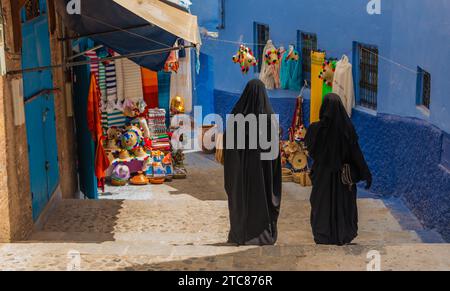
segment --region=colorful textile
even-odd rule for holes
[[[283,55],[281,66],[280,73],[281,88],[289,90],[299,91],[301,87],[301,70],[302,64],[301,64],[297,50],[291,46],[290,50]]]
[[[127,119],[126,118],[122,111],[117,110],[113,110],[113,111],[107,114],[107,123],[109,128],[114,127],[124,127],[126,124]]]
[[[117,86],[116,69],[115,62],[110,62],[106,67],[106,86],[107,100],[109,101],[113,101],[113,102],[117,101]]]
[[[125,88],[124,82],[125,84],[124,78],[123,63],[124,59],[117,59],[116,61],[115,59],[116,79],[117,103],[118,102],[119,103],[123,102],[125,99],[124,86]],[[115,56],[119,56],[119,54],[115,53]]]
[[[142,80],[141,71],[141,67],[132,61],[127,59],[123,59],[122,65],[123,75],[124,91],[125,99],[132,100],[137,102],[138,101],[143,100]]]
[[[267,89],[271,90],[276,88],[280,88],[280,77],[279,73],[280,68],[281,56],[278,49],[277,50],[270,39],[266,45],[264,49],[264,54],[262,66],[261,68],[260,79],[265,85]]]
[[[354,84],[352,70],[352,64],[350,64],[348,57],[344,55],[338,63],[337,61],[333,84],[333,93],[335,93],[340,97],[349,116],[351,117],[352,113],[352,109],[355,105],[355,99]]]
[[[170,103],[175,97],[180,97],[184,99],[185,107],[185,113],[190,113],[192,110],[192,72],[191,57],[191,53],[190,49],[186,49],[186,57],[179,59],[180,66],[177,74],[172,73],[170,83]]]
[[[98,82],[101,93],[101,98],[103,101],[107,101],[106,79],[106,68],[104,64],[100,62],[99,65],[99,67]]]
[[[320,109],[322,104],[323,90],[323,81],[320,77],[320,73],[322,70],[325,59],[325,52],[318,52],[312,51],[311,54],[311,103],[310,120],[311,124],[320,120]]]
[[[91,62],[90,65],[90,70],[95,76],[98,82],[99,64],[99,57],[98,57],[96,52],[94,51],[88,51],[90,52],[86,52],[85,56],[89,58]]]
[[[94,73],[91,73],[91,81],[89,90],[88,101],[87,115],[88,121],[88,128],[91,133],[93,139],[96,144],[95,165],[95,174],[99,181],[99,185],[103,185],[106,175],[106,171],[110,165],[109,159],[108,158],[103,147],[103,130],[101,124],[101,115],[99,106],[100,104],[100,93],[96,78]]]
[[[158,108],[159,104],[158,95],[158,73],[144,68],[141,69],[142,79],[142,83],[144,96],[144,100],[149,108],[151,109]]]
[[[171,77],[170,73],[162,72],[158,72],[158,95],[159,105],[158,107],[165,110],[166,118],[166,125],[170,125],[170,118],[169,114],[170,110],[170,87]]]

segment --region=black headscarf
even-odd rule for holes
[[[358,137],[351,121],[340,98],[337,94],[331,93],[325,96],[320,112],[320,121],[311,125],[311,132],[307,135],[306,142],[308,150],[310,155],[316,162],[335,169],[341,169],[345,162],[345,158],[349,156],[349,146],[358,141]]]
[[[234,108],[232,112],[233,115],[238,114],[243,114],[245,117],[249,114],[275,114],[269,100],[268,96],[267,91],[263,82],[258,79],[254,79],[249,82],[246,87],[240,99]]]
[[[252,149],[247,146],[245,149],[229,148],[225,147],[224,156],[224,165],[225,187],[228,197],[230,216],[230,227],[229,242],[236,243],[240,245],[246,244],[251,245],[273,245],[277,239],[277,223],[280,210],[282,190],[281,159],[278,152],[276,160],[262,160],[262,148]],[[245,117],[251,114],[256,114],[258,121],[258,127],[260,124],[258,115],[264,114],[269,115],[274,114],[265,86],[260,80],[251,80],[231,113],[235,115],[241,114]],[[272,127],[268,119],[268,125],[269,134]],[[246,132],[247,140],[250,134],[247,127]],[[237,129],[237,124],[230,124],[226,126],[233,126]],[[225,133],[224,140],[226,146],[227,135]],[[235,135],[235,142],[238,140]]]

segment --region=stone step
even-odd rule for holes
[[[341,247],[308,245],[292,246],[256,247],[204,246],[173,246],[157,244],[143,244],[139,242],[106,242],[104,243],[23,243],[0,246],[0,270],[64,270],[78,262],[68,255],[74,251],[80,254],[79,265],[82,270],[192,270],[256,271],[343,270],[365,271],[369,260],[367,256],[369,252],[375,251],[380,254],[382,270],[420,270],[424,271],[441,270],[450,270],[450,244],[435,244],[369,245],[365,246],[353,245]]]

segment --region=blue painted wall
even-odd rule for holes
[[[246,77],[241,74],[238,66],[232,63],[231,58],[239,46],[228,41],[242,41],[253,44],[253,22],[269,24],[271,37],[277,46],[296,44],[297,30],[317,33],[319,48],[327,51],[328,56],[339,58],[342,54],[346,54],[352,59],[352,45],[354,41],[378,46],[380,56],[379,67],[378,111],[366,113],[362,110],[355,110],[353,120],[360,136],[361,145],[374,175],[373,192],[384,197],[399,197],[428,228],[437,230],[450,242],[450,95],[446,90],[449,83],[446,67],[450,59],[450,0],[382,0],[382,14],[370,16],[366,10],[367,0],[285,0],[275,3],[268,0],[226,0],[225,5],[225,29],[220,30],[219,41],[204,39],[202,52],[214,60],[214,94],[206,94],[201,98],[213,98],[216,112],[223,117],[230,112],[247,82],[258,76],[252,71]],[[281,115],[283,131],[287,131],[293,116],[296,92],[269,91],[274,109]],[[416,105],[417,66],[431,73],[432,83],[430,112],[425,111]],[[205,9],[213,9],[215,1],[194,0],[193,13],[202,14]],[[304,107],[305,119],[309,116],[309,100],[305,101]],[[201,3],[204,9],[195,9]]]

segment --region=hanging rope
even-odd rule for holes
[[[424,74],[411,68],[396,61],[383,56],[379,54],[373,52],[365,48],[361,48],[361,49],[371,53],[372,54],[377,56],[381,59],[392,64],[397,66],[400,68],[416,75],[420,74]],[[243,44],[247,46],[265,46],[266,44],[251,43],[234,41],[230,40],[219,39],[208,37],[204,37],[205,41],[206,40],[230,44],[236,45],[240,45]],[[351,50],[343,54],[349,54],[353,52],[353,50]]]

